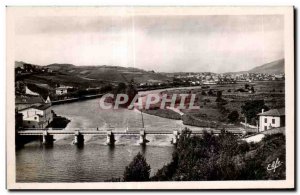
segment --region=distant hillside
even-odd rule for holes
[[[23,67],[25,63],[21,61],[16,61],[15,64],[15,68],[22,67]]]
[[[284,59],[280,59],[280,60],[275,61],[259,66],[252,69],[246,72],[253,73],[262,73],[275,74],[284,73],[285,62]]]
[[[285,61],[284,59],[279,59],[281,60],[278,60],[268,63],[258,66],[247,71],[232,72],[228,72],[224,74],[238,74],[255,73],[260,73],[277,74],[284,73]]]
[[[52,64],[47,66],[47,68],[51,69],[58,72],[79,77],[83,79],[89,80],[93,80],[113,82],[129,82],[133,78],[135,82],[142,83],[140,82],[155,81],[160,82],[165,81],[169,78],[161,74],[150,71],[146,71],[139,69],[130,67],[108,66],[104,65],[100,66],[76,66],[68,64]]]
[[[154,71],[147,71],[140,69],[131,67],[109,66],[104,65],[98,66],[77,66],[70,64],[60,64],[54,63],[56,64],[52,64],[45,66],[41,66],[30,64],[30,65],[38,67],[45,67],[59,74],[55,75],[48,75],[49,79],[57,80],[59,78],[62,83],[65,77],[69,82],[73,77],[74,82],[93,82],[110,83],[129,82],[133,79],[136,83],[149,82],[163,82],[171,79],[164,75],[159,73],[155,73]],[[15,62],[15,67],[20,67],[27,63],[24,62]],[[34,75],[37,77],[39,75]],[[52,78],[56,76],[57,78]],[[48,79],[47,77],[43,79]]]
[[[48,68],[55,71],[62,70],[68,70],[76,66],[72,65],[73,64],[55,64],[57,63],[53,64],[47,65],[47,69]]]

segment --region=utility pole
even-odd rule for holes
[[[142,128],[144,128],[144,124],[143,115],[142,109],[141,108],[141,112],[142,122]]]

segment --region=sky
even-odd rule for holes
[[[139,15],[134,17],[128,16],[59,16],[55,17],[35,16],[19,18],[15,24],[15,52],[16,60],[39,65],[46,65],[54,63],[68,63],[76,65],[108,65],[133,67],[160,72],[204,72],[208,71],[218,73],[247,70],[260,65],[283,58],[284,56],[283,15],[277,15],[201,15]]]

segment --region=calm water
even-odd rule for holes
[[[85,136],[85,143],[83,148],[78,148],[72,144],[73,136],[60,135],[53,138],[57,139],[52,147],[46,147],[42,145],[38,141],[27,144],[23,148],[16,150],[16,173],[18,182],[97,182],[109,179],[122,176],[124,169],[138,152],[142,152],[145,156],[152,169],[151,172],[152,175],[165,164],[170,162],[173,150],[173,146],[170,142],[172,136],[160,135],[147,136],[147,140],[151,141],[144,148],[138,144],[139,136],[116,136],[117,140],[113,149],[105,144],[106,136]],[[85,101],[53,106],[53,110],[59,115],[67,117],[71,120],[67,127],[69,129],[94,128],[108,127],[125,128],[142,127],[141,114],[139,111],[125,109],[115,110],[101,110],[98,105],[99,99]],[[143,114],[146,129],[150,130],[153,129],[178,128],[182,127],[182,122],[174,120]]]
[[[17,182],[98,182],[103,181],[109,178],[122,176],[125,168],[130,162],[134,155],[140,151],[144,154],[152,169],[150,174],[153,174],[166,163],[170,160],[173,147],[150,146],[143,148],[139,146],[122,145],[118,145],[113,148],[107,146],[96,144],[87,144],[82,148],[80,149],[72,145],[63,144],[63,145],[54,144],[53,148],[46,148],[36,143],[17,151],[16,161],[17,163]]]

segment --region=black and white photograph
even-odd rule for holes
[[[295,142],[294,111],[294,38],[293,7],[96,7],[18,7],[8,6],[6,10],[7,42],[7,105],[6,109],[7,159],[7,180],[9,189],[290,189],[295,187],[294,158]]]

